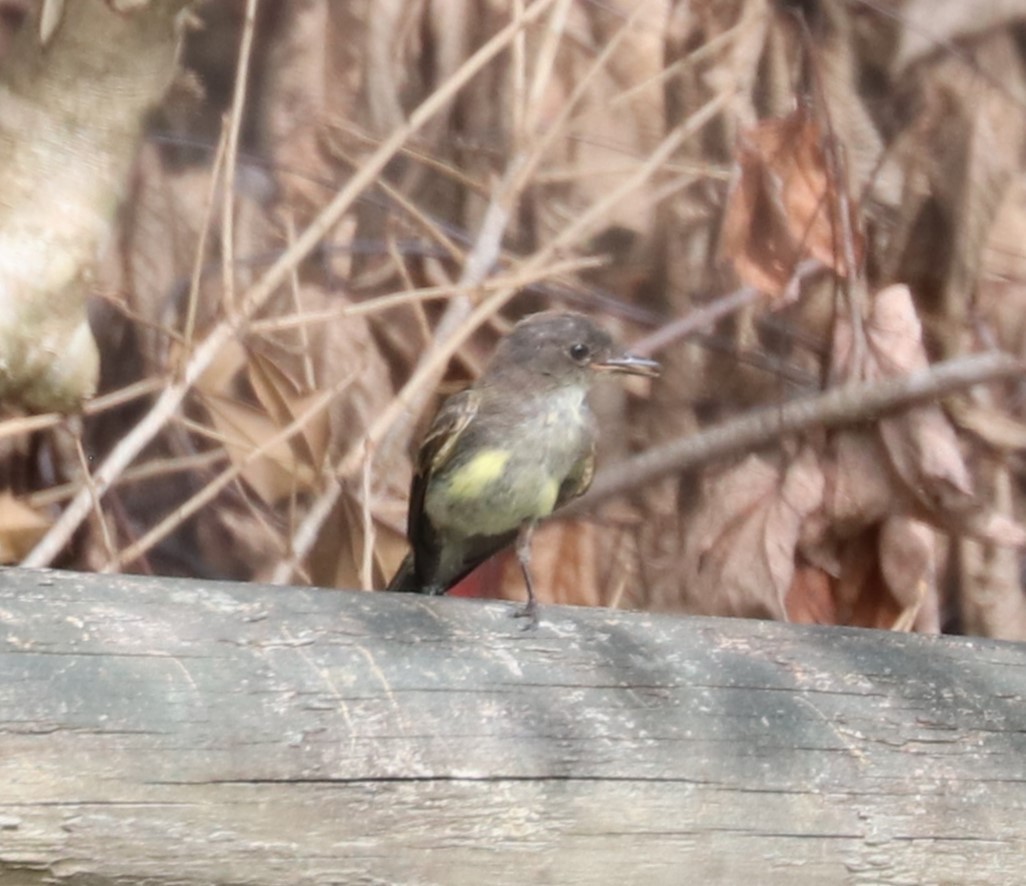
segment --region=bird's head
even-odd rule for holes
[[[531,315],[521,320],[499,345],[486,371],[486,375],[529,375],[552,384],[589,386],[600,373],[613,372],[652,376],[658,375],[659,364],[651,360],[620,352],[609,333],[582,314],[574,312],[548,311]]]

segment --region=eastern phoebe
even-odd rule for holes
[[[536,604],[529,570],[530,538],[536,523],[587,489],[593,476],[596,435],[595,418],[585,398],[598,374],[606,371],[656,375],[658,363],[630,355],[615,356],[611,336],[579,313],[549,311],[524,318],[499,345],[480,378],[469,388],[448,398],[438,412],[419,450],[410,496],[407,533],[411,548],[387,590],[443,594],[490,556],[517,539],[516,550],[527,590],[528,604],[518,613],[536,621]]]

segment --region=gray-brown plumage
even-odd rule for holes
[[[481,377],[471,387],[447,399],[432,422],[419,451],[409,498],[408,533],[411,549],[387,589],[441,595],[486,559],[518,538],[517,551],[529,597],[524,613],[534,616],[535,602],[529,567],[530,536],[536,522],[588,489],[593,473],[596,436],[595,420],[586,399],[595,377],[604,370],[654,375],[657,363],[628,355],[615,356],[611,336],[582,314],[568,312],[545,312],[524,318],[499,345]]]

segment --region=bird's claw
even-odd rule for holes
[[[513,611],[512,617],[527,619],[527,623],[523,625],[523,630],[532,630],[537,628],[539,623],[538,612],[538,608],[535,601],[531,598],[523,607],[519,607]]]

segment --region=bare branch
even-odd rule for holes
[[[838,427],[872,420],[883,414],[946,395],[973,385],[1023,374],[1026,369],[1022,361],[1002,352],[992,352],[944,361],[933,366],[929,370],[887,380],[837,387],[819,395],[755,411],[698,434],[687,436],[649,450],[600,473],[590,491],[561,512],[560,516],[581,513],[617,494],[632,490],[666,475],[686,471],[716,459],[769,444],[782,436],[820,427]]]

